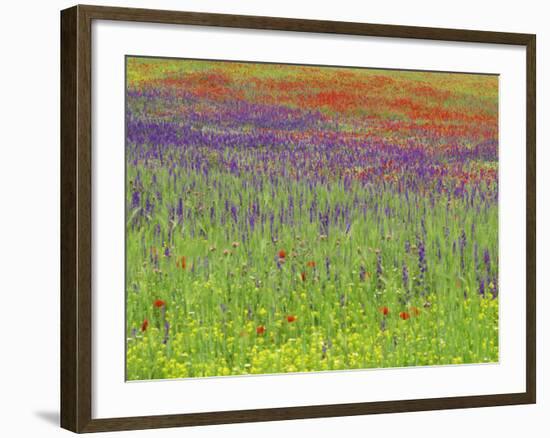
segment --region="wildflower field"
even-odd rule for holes
[[[132,57],[126,59],[126,295],[127,380],[133,380],[495,362],[498,356],[498,76],[482,75]]]

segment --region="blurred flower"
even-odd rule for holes
[[[408,320],[410,318],[410,314],[408,312],[402,311],[401,313],[400,311],[399,317],[403,320]]]
[[[165,301],[161,300],[162,299],[158,299],[154,301],[153,306],[157,308],[160,308],[165,306],[166,305]]]
[[[141,326],[141,331],[144,332],[146,331],[149,325],[149,323],[147,319],[144,319],[144,320]]]
[[[366,270],[364,266],[365,265],[361,265],[360,267],[360,271],[359,275],[360,281],[365,281],[366,277]]]
[[[167,344],[167,343],[169,339],[169,335],[170,325],[168,321],[166,320],[164,324],[164,329],[165,331],[163,339],[163,344]]]

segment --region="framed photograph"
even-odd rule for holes
[[[88,6],[77,6],[61,11],[61,424],[76,433],[536,403],[535,171],[535,35],[480,31]]]

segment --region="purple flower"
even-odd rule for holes
[[[131,207],[134,208],[134,209],[139,207],[140,206],[141,198],[140,192],[136,190],[134,190],[132,194],[132,196]]]
[[[418,239],[417,245],[418,249],[418,270],[419,268],[418,282],[421,292],[421,296],[426,295],[427,291],[426,289],[425,278],[427,270],[427,263],[426,259],[424,242],[422,240]]]
[[[486,249],[485,248],[483,257],[487,272],[489,274],[491,270],[491,259],[490,254],[488,249]]]
[[[409,274],[407,266],[405,262],[403,262],[402,269],[402,276],[403,286],[406,292],[407,291],[409,290]]]
[[[169,335],[170,325],[168,321],[169,320],[165,320],[164,325],[164,333],[163,344],[167,344],[167,343],[169,339]]]

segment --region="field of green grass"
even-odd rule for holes
[[[224,62],[127,58],[127,206],[126,265],[127,380],[136,380],[493,362],[498,361],[498,79],[491,76],[228,63]]]

